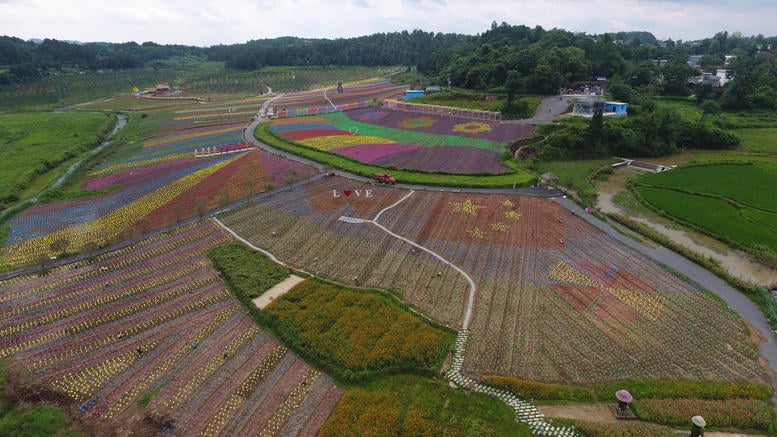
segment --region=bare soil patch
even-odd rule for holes
[[[252,301],[258,308],[263,309],[272,302],[272,300],[285,293],[296,285],[304,280],[304,279],[295,275],[291,275],[268,290],[260,296],[252,300]]]

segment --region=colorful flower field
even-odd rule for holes
[[[0,307],[3,322],[0,326],[0,357],[12,358],[30,370],[32,376],[52,384],[56,396],[74,399],[85,417],[121,423],[136,413],[139,398],[151,396],[148,409],[164,417],[161,435],[313,435],[330,414],[343,392],[332,379],[316,370],[255,325],[253,320],[230,294],[205,255],[213,247],[231,240],[228,234],[211,222],[200,222],[169,234],[159,235],[120,250],[96,257],[93,262],[66,265],[45,276],[23,276],[0,282]]]
[[[431,192],[415,192],[381,215],[378,221],[392,231],[435,252],[470,274],[478,284],[465,370],[475,375],[492,374],[509,375],[531,380],[585,382],[637,378],[648,379],[669,378],[738,381],[764,378],[757,351],[736,312],[614,240],[550,200],[512,196]],[[429,316],[458,329],[461,325],[467,296],[462,276],[437,259],[430,259],[370,223],[354,224],[337,220],[341,216],[373,220],[375,211],[409,192],[374,186],[373,207],[360,210],[341,194],[343,190],[357,191],[355,183],[332,177],[249,208],[230,212],[223,220],[237,232],[289,262],[310,272],[350,283],[395,290],[404,300]],[[317,205],[328,196],[337,204],[324,209]]]
[[[174,111],[173,120],[191,120],[197,122],[213,120],[222,120],[249,119],[256,115],[262,105],[267,99],[266,97],[255,97],[248,99],[233,101],[203,104],[188,108]]]
[[[230,123],[180,128],[146,140],[137,154],[123,160],[96,167],[81,185],[86,190],[116,189],[110,193],[91,197],[36,205],[11,218],[7,223],[9,231],[4,247],[0,249],[0,265],[19,265],[67,252],[74,252],[145,232],[205,213],[209,210],[307,177],[315,173],[314,169],[247,146],[243,140],[243,124]],[[57,253],[51,248],[54,242],[63,242],[64,249]],[[205,157],[195,158],[198,153]]]
[[[349,157],[358,161],[388,167],[426,171],[464,174],[483,173],[495,174],[513,171],[500,161],[505,149],[505,145],[517,139],[531,134],[533,128],[526,125],[467,120],[459,118],[415,114],[376,108],[366,108],[345,113],[341,112],[273,121],[270,128],[273,133],[289,141],[305,146]]]
[[[350,285],[374,287],[393,291],[424,313],[449,326],[457,328],[464,314],[468,287],[465,279],[453,269],[427,253],[417,251],[410,244],[394,238],[370,224],[355,225],[337,219],[343,217],[372,218],[382,209],[398,201],[405,192],[337,177],[330,177],[311,184],[304,185],[291,192],[279,194],[259,203],[220,214],[219,219],[236,232],[256,245],[268,250],[284,261],[312,274],[331,278]]]
[[[396,85],[386,80],[368,80],[356,83],[344,84],[342,93],[338,93],[336,86],[323,89],[295,93],[280,96],[273,101],[273,105],[276,110],[297,111],[295,115],[306,115],[307,111],[299,111],[311,108],[328,108],[337,107],[341,110],[351,110],[361,103],[370,102],[374,104],[375,100],[380,100],[402,94],[408,86]]]

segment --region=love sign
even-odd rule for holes
[[[332,189],[333,198],[339,198],[343,196],[349,198],[347,197],[364,198],[373,198],[374,196],[373,190],[369,189],[359,189],[349,190],[351,189],[342,190]]]

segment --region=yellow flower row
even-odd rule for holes
[[[196,282],[174,291],[163,296],[157,296],[150,300],[138,305],[120,310],[111,314],[82,322],[74,327],[68,328],[67,333],[64,331],[57,331],[42,335],[29,341],[12,346],[4,349],[0,348],[0,359],[8,357],[24,350],[39,346],[64,337],[69,333],[74,334],[126,316],[151,306],[181,295],[215,280],[215,276]],[[183,311],[190,311],[199,306],[208,305],[227,298],[231,294],[225,289],[219,293],[208,297],[196,303],[184,307]],[[158,321],[148,321],[136,326],[138,332],[149,328]]]
[[[255,388],[288,352],[286,347],[279,345],[274,348],[247,377],[244,381],[227,400],[212,417],[210,421],[200,435],[205,436],[219,436],[221,430],[231,418],[234,411],[238,409]]]
[[[51,248],[52,243],[63,239],[69,242],[66,251],[71,253],[80,250],[89,243],[102,243],[110,240],[151,212],[172,200],[207,177],[240,157],[236,157],[215,164],[184,177],[170,184],[144,196],[137,200],[93,221],[66,228],[25,242],[20,244],[3,248],[0,265],[16,265],[31,262],[42,256],[53,255]]]
[[[177,230],[177,234],[183,234],[190,231],[196,227],[201,227],[197,232],[182,238],[169,238],[170,234],[158,234],[147,238],[140,242],[124,248],[97,256],[94,263],[108,263],[111,270],[122,269],[147,259],[159,256],[177,249],[184,245],[202,238],[211,232],[213,228],[209,226],[204,226],[200,223],[194,223],[183,226]],[[99,269],[90,269],[76,275],[44,282],[37,286],[5,294],[0,298],[0,302],[7,302],[24,297],[31,296],[46,290],[55,289],[68,284],[80,282],[102,273]],[[123,279],[131,278],[151,269],[165,267],[181,262],[188,258],[202,255],[213,247],[230,240],[229,234],[219,233],[220,237],[213,241],[199,253],[187,251],[174,258],[164,261],[157,260],[152,267],[140,270],[133,274],[128,273]],[[17,283],[15,279],[24,278],[28,281],[34,278],[26,275],[0,282],[0,288]],[[145,250],[141,250],[144,246],[148,246],[163,239],[163,243],[157,247]],[[130,254],[127,258],[116,261],[120,256]],[[61,268],[69,270],[72,266],[66,266]],[[49,273],[56,274],[56,270]]]
[[[316,380],[322,373],[312,368],[309,368],[305,373],[301,382],[294,388],[286,399],[267,421],[260,433],[258,437],[270,437],[275,435],[286,422],[292,414],[302,403],[302,402],[311,390],[312,382]]]
[[[90,172],[88,176],[98,176],[119,171],[147,167],[161,163],[184,159],[191,159],[193,154],[189,151],[184,153],[180,153],[167,155],[148,159],[139,161],[127,162],[121,162]]]
[[[75,399],[79,401],[84,401],[93,393],[116,375],[124,371],[131,365],[140,358],[141,355],[132,350],[113,358],[105,361],[96,365],[66,376],[53,382],[54,386],[62,390]],[[145,352],[157,347],[157,342],[155,341],[141,346]]]
[[[565,262],[560,262],[550,273],[548,276],[551,279],[585,285],[592,287],[598,287],[601,285]]]
[[[333,149],[355,145],[370,144],[392,144],[396,142],[386,138],[364,135],[332,135],[330,136],[322,136],[300,140],[299,143],[309,147],[327,151]]]
[[[223,364],[223,360],[221,356],[213,358],[187,382],[185,386],[181,388],[170,398],[165,401],[165,406],[173,410],[179,408],[203,382],[219,367]],[[243,332],[228,345],[226,349],[229,355],[233,355],[242,345],[251,339],[251,338],[261,330],[257,327],[253,325],[251,328]]]
[[[107,409],[103,416],[109,419],[122,410],[132,401],[136,399],[155,381],[180,361],[187,354],[191,353],[192,349],[190,345],[186,344],[177,350],[173,355],[147,375]],[[237,306],[233,306],[225,311],[221,312],[196,335],[192,341],[196,343],[200,343],[214,332],[237,312]]]
[[[46,319],[55,319],[68,316],[73,313],[135,294],[139,291],[151,288],[162,282],[170,281],[201,268],[209,265],[207,261],[202,260],[192,263],[188,263],[186,268],[162,277],[158,277],[152,282],[145,281],[141,286],[123,290],[122,292],[101,296],[94,300],[88,301],[46,316],[33,322],[29,322],[12,328],[25,329]],[[102,287],[98,284],[93,284],[89,287],[84,288],[73,294],[59,294],[49,299],[41,300],[27,306],[16,306],[10,311],[5,312],[0,315],[3,319],[32,310],[43,307],[81,295],[86,295]],[[149,266],[144,269],[139,269],[120,278],[124,284],[134,277],[143,276],[147,273],[157,270],[158,266]],[[0,336],[6,335],[6,329],[0,330]],[[167,264],[173,264],[173,260],[168,260]]]
[[[657,320],[666,301],[666,297],[660,294],[653,292],[608,288],[607,290],[628,306],[637,312],[644,318],[651,321]]]
[[[166,137],[162,137],[150,140],[143,143],[143,147],[146,148],[165,143],[188,140],[190,139],[214,135],[223,133],[239,131],[241,127],[230,126],[230,127],[221,129],[202,131],[198,132],[180,133],[182,134]]]

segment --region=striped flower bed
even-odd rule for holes
[[[344,393],[331,378],[314,369],[258,327],[227,289],[205,255],[213,248],[232,239],[229,234],[211,222],[201,222],[165,235],[155,236],[117,251],[100,256],[93,262],[55,268],[48,276],[27,275],[0,282],[3,313],[0,329],[0,357],[12,359],[29,369],[31,377],[51,384],[53,396],[73,399],[76,414],[105,420],[108,428],[119,429],[126,424],[125,416],[138,414],[139,399],[151,398],[147,411],[166,410],[166,422],[156,426],[158,435],[255,435],[264,430],[291,436],[315,435]]]

